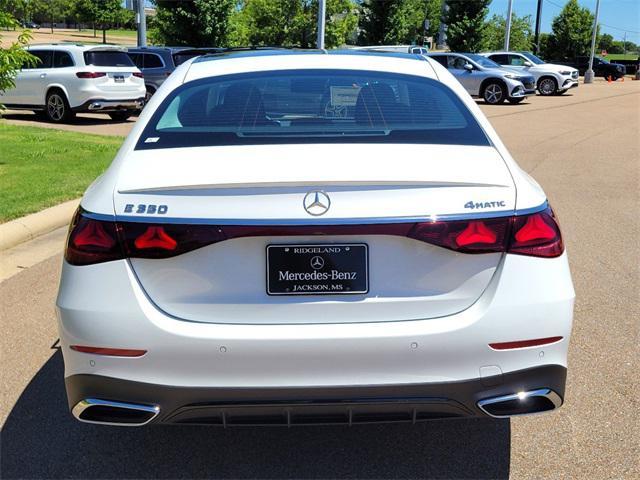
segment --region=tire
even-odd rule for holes
[[[151,98],[155,93],[155,89],[153,87],[148,86],[146,87],[145,102],[145,106]]]
[[[75,117],[75,113],[71,111],[69,104],[65,95],[60,89],[52,89],[47,94],[44,114],[47,120],[53,123],[66,123],[70,121]]]
[[[126,121],[132,114],[132,112],[128,111],[121,111],[117,112],[113,112],[108,114],[111,118],[112,120],[122,122]]]
[[[525,97],[521,97],[517,98],[510,98],[508,99],[509,103],[514,104],[518,104],[525,100]]]
[[[497,105],[503,103],[506,99],[507,95],[506,88],[501,82],[495,81],[489,81],[484,87],[482,94],[485,103],[492,105]]]
[[[538,85],[538,90],[541,96],[548,96],[555,95],[557,91],[558,87],[557,81],[551,77],[544,77],[539,80]]]

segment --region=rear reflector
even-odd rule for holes
[[[495,343],[489,344],[490,347],[495,350],[506,350],[515,349],[538,346],[546,345],[550,344],[555,343],[563,339],[563,336],[556,336],[554,337],[548,337],[544,338],[527,340],[507,342]]]
[[[70,348],[72,350],[84,353],[108,356],[133,357],[140,357],[144,355],[148,351],[137,349],[119,349],[115,348],[95,347],[75,345],[71,345]]]
[[[78,78],[87,79],[91,79],[98,78],[106,76],[106,72],[77,72],[76,75]]]
[[[79,208],[71,225],[65,255],[67,262],[74,265],[86,265],[126,258],[169,258],[222,241],[244,237],[308,236],[313,235],[335,236],[346,235],[385,235],[406,237],[462,253],[476,254],[487,253],[507,253],[548,258],[560,256],[564,250],[561,234],[557,221],[551,209],[546,209],[530,215],[469,220],[431,221],[408,223],[345,225],[269,226],[226,226],[167,223],[162,224],[97,220],[86,215]]]
[[[139,78],[144,78],[144,76],[142,72],[133,72],[132,76]]]

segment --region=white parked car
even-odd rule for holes
[[[154,95],[107,171],[88,189],[70,228],[57,304],[69,408],[83,422],[123,425],[158,423],[233,425],[262,424],[358,423],[470,416],[502,417],[553,410],[563,403],[574,294],[567,258],[558,223],[540,186],[518,167],[483,114],[458,81],[437,62],[409,55],[343,51],[248,51],[200,57],[182,64]]]
[[[501,52],[489,52],[481,54],[501,65],[513,69],[517,69],[534,76],[536,80],[536,84],[539,94],[546,96],[566,93],[569,89],[578,87],[579,73],[577,69],[570,67],[548,63],[529,52],[523,52],[503,51]]]
[[[77,112],[108,113],[114,120],[123,121],[142,108],[146,92],[143,75],[130,59],[124,48],[107,46],[88,46],[72,44],[52,44],[28,46],[28,51],[39,59],[34,67],[24,67],[17,75],[14,88],[7,90],[0,97],[0,102],[10,109],[27,109],[43,115],[50,121],[58,123],[70,121]]]

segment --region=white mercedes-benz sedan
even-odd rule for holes
[[[322,423],[413,422],[434,418],[472,416],[505,417],[553,410],[563,404],[574,291],[558,222],[540,186],[518,167],[483,114],[457,80],[435,61],[415,55],[344,51],[293,51],[279,50],[206,55],[181,65],[154,95],[108,170],[88,189],[70,228],[57,304],[69,407],[78,421],[129,426],[153,423],[232,425],[293,425]]]

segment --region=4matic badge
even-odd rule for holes
[[[480,202],[468,201],[464,206],[464,208],[471,209],[482,209],[486,208],[505,207],[506,205],[505,201]]]

